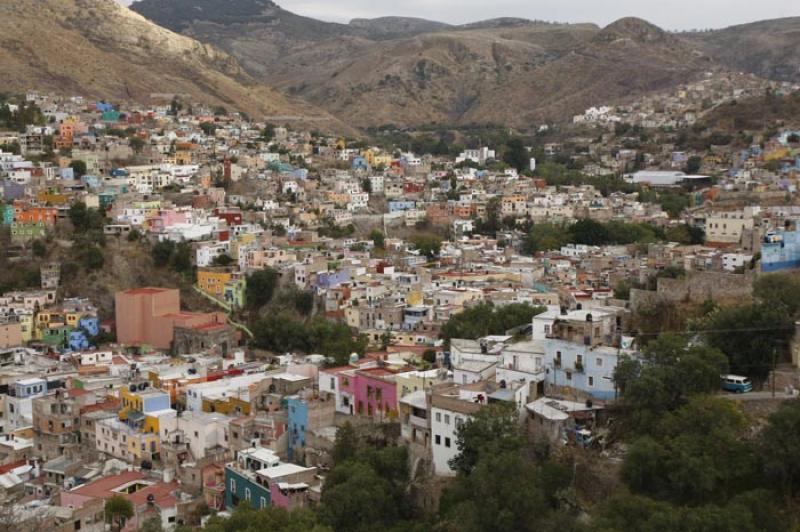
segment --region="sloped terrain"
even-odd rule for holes
[[[276,115],[305,116],[323,119],[327,116],[306,103],[291,102],[280,93],[248,75],[233,57],[212,47],[158,26],[111,0],[38,0],[34,2],[0,2],[0,66],[4,74],[0,81],[0,90],[21,92],[32,89],[133,101],[147,101],[155,94],[185,94],[196,100],[248,112],[254,115]]]

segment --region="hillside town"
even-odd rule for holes
[[[24,530],[174,530],[233,515],[243,502],[257,510],[275,507],[301,513],[326,504],[326,492],[342,485],[343,442],[400,450],[414,488],[400,490],[418,508],[435,508],[447,486],[481,470],[466,451],[470,424],[502,411],[524,437],[557,453],[572,453],[584,484],[605,485],[585,470],[590,459],[616,467],[638,450],[620,435],[621,425],[656,434],[652,419],[694,404],[684,386],[760,415],[763,423],[800,389],[800,336],[796,336],[800,261],[800,121],[777,127],[723,129],[714,114],[755,100],[777,106],[800,91],[798,84],[711,77],[628,105],[594,107],[562,124],[540,124],[536,136],[491,132],[458,136],[443,132],[416,136],[378,135],[368,140],[253,119],[235,110],[208,106],[173,95],[159,105],[125,104],[33,92],[0,102],[0,498],[4,521]],[[701,359],[709,350],[718,358],[669,381],[676,400],[656,414],[627,417],[638,383],[669,356]],[[348,525],[345,510],[326,521],[331,530],[369,530]]]

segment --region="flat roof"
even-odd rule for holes
[[[274,479],[314,469],[305,467],[291,463],[283,463],[277,466],[261,469],[257,473],[270,479]]]

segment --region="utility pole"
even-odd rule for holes
[[[771,377],[772,397],[775,398],[776,394],[776,390],[775,386],[776,376],[775,377],[776,370],[776,366],[777,346],[773,346],[772,355],[772,373]]]

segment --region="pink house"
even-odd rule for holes
[[[402,371],[381,367],[356,370],[350,381],[350,385],[354,407],[354,413],[358,415],[364,415],[378,419],[392,418],[396,416],[397,395],[396,390],[395,375]]]
[[[151,232],[161,232],[174,225],[180,224],[184,224],[188,222],[187,211],[165,210],[161,210],[157,216],[152,217],[149,221]]]

